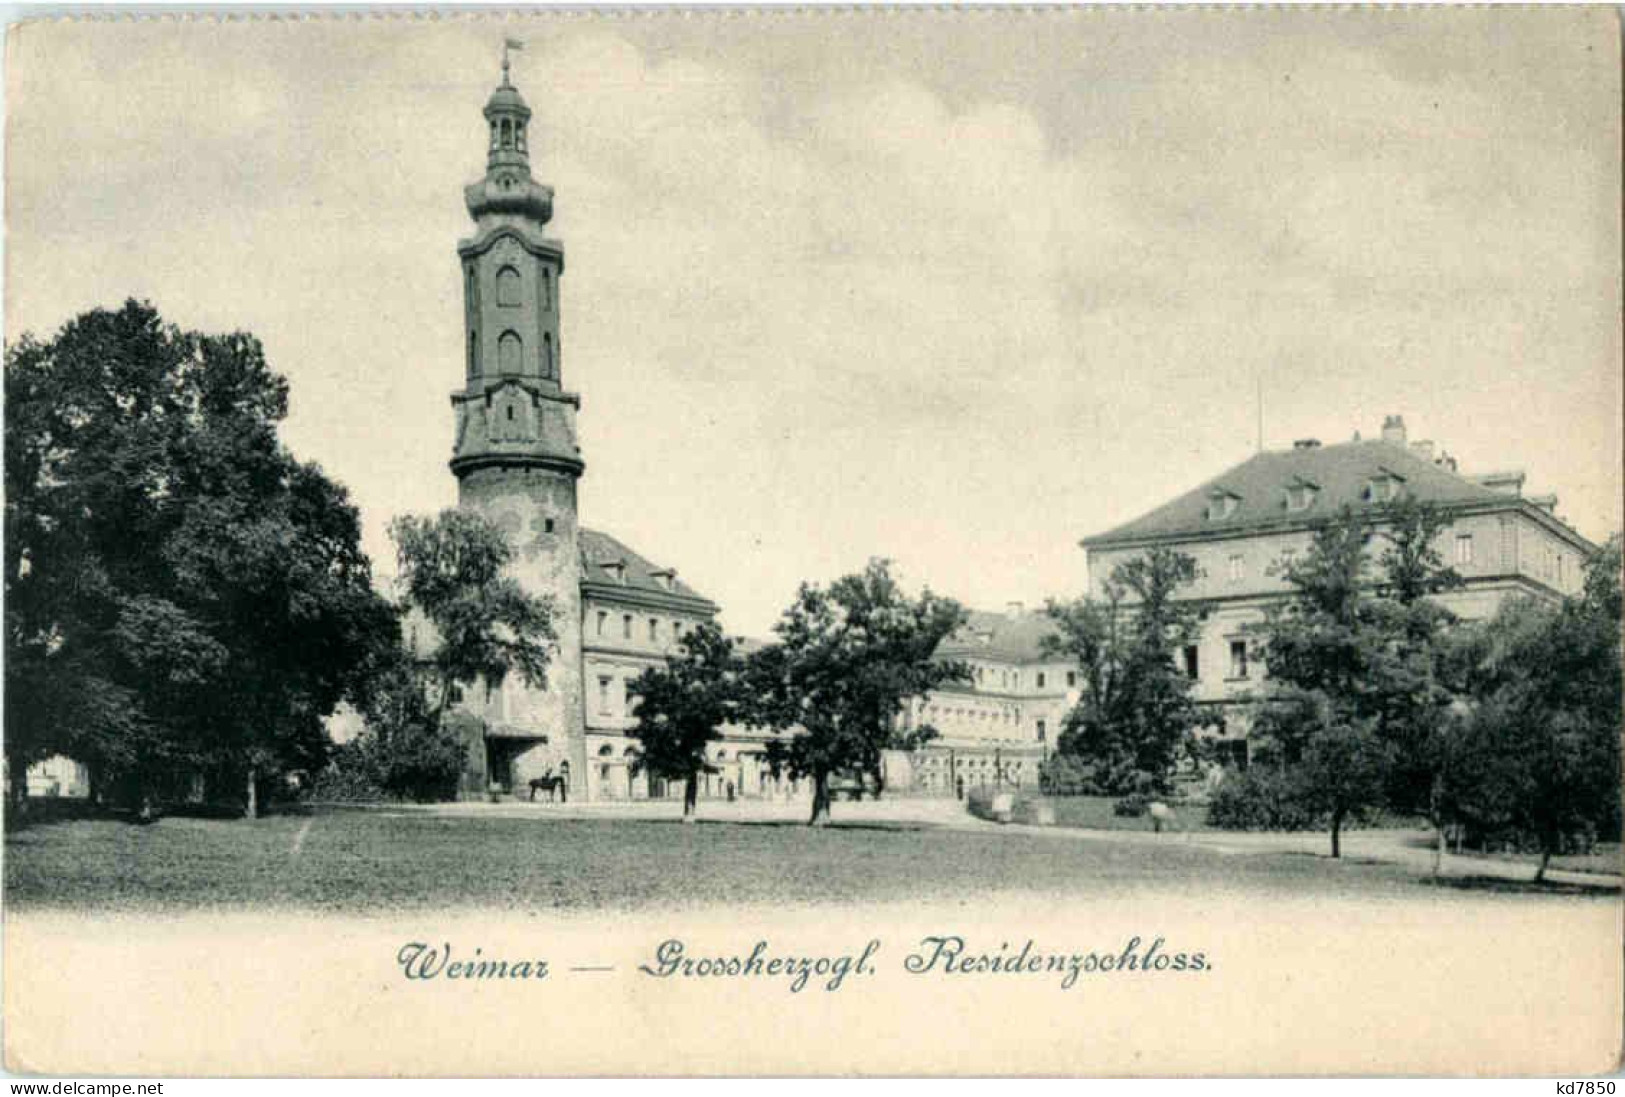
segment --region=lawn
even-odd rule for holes
[[[1152,819],[1147,815],[1137,816],[1117,816],[1113,810],[1117,798],[1092,796],[1063,796],[1050,799],[1054,807],[1056,824],[1062,826],[1106,830],[1153,831]],[[1206,804],[1183,803],[1174,805],[1178,820],[1173,829],[1178,830],[1205,831],[1210,829],[1206,822]]]
[[[1118,895],[1191,888],[1304,895],[1414,894],[1425,885],[1403,868],[1283,853],[1221,856],[1198,845],[1123,843],[1055,835],[894,824],[839,824],[818,830],[787,823],[702,822],[687,826],[673,820],[441,815],[419,812],[323,809],[254,821],[168,818],[146,828],[102,819],[35,825],[6,836],[5,898],[12,905],[141,910],[278,907],[361,912],[471,907],[525,911],[662,909],[678,906],[984,898],[1001,891]]]

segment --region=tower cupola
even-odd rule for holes
[[[528,142],[528,128],[531,112],[522,95],[510,82],[508,48],[516,43],[509,42],[504,45],[501,82],[488,99],[483,112],[489,127],[487,170],[483,179],[465,189],[465,199],[470,215],[477,220],[488,215],[515,214],[545,224],[551,219],[553,189],[536,182],[531,175]]]
[[[502,82],[493,92],[484,109],[484,115],[490,126],[490,142],[487,167],[492,170],[502,166],[513,166],[522,169],[528,175],[527,128],[532,113],[518,91],[509,82],[508,61],[504,56]]]

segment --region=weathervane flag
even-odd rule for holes
[[[523,41],[510,37],[506,37],[503,44],[502,67],[504,84],[508,82],[509,69],[510,65],[509,56],[510,50],[521,50],[525,47]]]

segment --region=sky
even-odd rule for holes
[[[183,328],[252,331],[292,388],[284,441],[351,489],[379,572],[394,570],[388,520],[453,505],[451,394],[464,372],[456,242],[471,231],[460,188],[484,173],[484,101],[496,83],[502,37],[522,38],[512,77],[531,105],[532,173],[557,189],[551,234],[564,240],[562,377],[581,396],[582,524],[612,533],[721,604],[729,630],[764,636],[803,579],[822,583],[882,555],[909,580],[987,610],[1082,593],[1087,575],[1078,539],[1128,520],[1240,462],[1263,444],[1370,437],[1395,412],[1474,472],[1519,467],[1583,534],[1600,539],[1622,525],[1618,28],[1610,8],[802,12],[34,23],[7,38],[5,337],[49,335],[79,311],[142,297]]]

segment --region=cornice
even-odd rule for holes
[[[1135,550],[1161,545],[1195,542],[1218,542],[1253,538],[1258,536],[1297,532],[1310,532],[1336,515],[1335,510],[1311,516],[1302,514],[1224,528],[1183,530],[1133,536],[1116,537],[1108,533],[1082,538],[1077,544],[1085,549]],[[1503,499],[1429,504],[1452,518],[1472,515],[1512,512],[1523,515],[1587,553],[1594,552],[1597,546],[1575,530],[1523,497],[1509,497]],[[1354,513],[1370,515],[1378,526],[1383,525],[1380,508],[1368,508]]]
[[[484,254],[502,237],[510,237],[531,254],[539,258],[554,260],[557,264],[559,274],[564,274],[564,245],[560,240],[539,236],[533,239],[516,225],[503,223],[488,227],[473,237],[459,241],[457,248],[459,256],[465,259]]]
[[[531,375],[497,375],[481,388],[468,388],[450,393],[450,400],[453,407],[466,403],[484,401],[489,404],[494,394],[507,387],[518,387],[539,400],[568,404],[579,411],[581,404],[581,399],[578,393],[544,385]]]
[[[477,470],[489,468],[540,468],[564,473],[579,478],[584,472],[585,465],[581,459],[557,454],[546,454],[511,452],[487,452],[455,456],[449,463],[450,470],[459,479]]]
[[[584,578],[581,582],[581,590],[584,598],[589,596],[598,601],[615,605],[672,610],[710,617],[719,611],[719,607],[708,599],[676,593],[648,590],[638,587],[629,587],[616,583]]]

